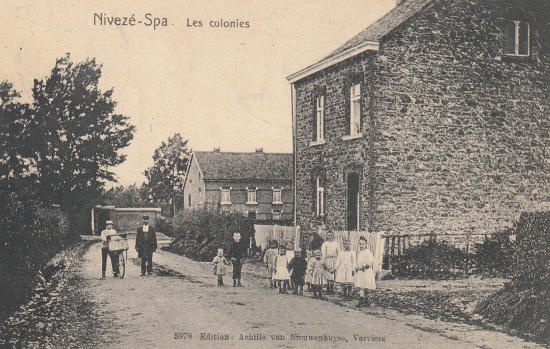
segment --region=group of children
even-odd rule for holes
[[[357,306],[363,306],[367,304],[367,292],[376,288],[374,267],[374,256],[367,246],[366,238],[361,237],[359,241],[359,253],[357,257],[355,252],[350,250],[350,243],[348,239],[343,242],[343,250],[340,249],[339,244],[334,240],[334,236],[330,231],[327,235],[327,241],[322,245],[321,250],[309,251],[305,254],[300,248],[293,249],[292,243],[277,247],[276,241],[271,241],[269,246],[264,255],[264,262],[267,267],[267,273],[270,280],[270,287],[279,289],[279,293],[287,293],[287,289],[293,289],[295,294],[303,295],[303,285],[307,285],[308,291],[313,291],[314,298],[322,298],[323,287],[327,289],[328,294],[334,294],[334,283],[341,286],[344,298],[352,297],[354,287],[359,290],[360,300]]]
[[[367,240],[362,236],[359,241],[359,255],[350,250],[350,240],[343,240],[343,251],[335,240],[333,232],[327,232],[327,240],[322,245],[320,250],[310,251],[304,251],[300,248],[293,249],[293,245],[290,241],[286,247],[283,243],[278,247],[276,241],[271,241],[264,255],[264,259],[271,288],[278,288],[280,293],[288,293],[288,290],[293,290],[293,293],[303,295],[305,284],[308,291],[313,291],[313,298],[322,298],[323,290],[326,286],[327,294],[334,294],[334,287],[336,283],[341,287],[344,298],[352,298],[354,288],[359,290],[359,307],[367,305],[367,292],[376,288],[374,265],[374,255],[367,247]],[[223,286],[223,277],[227,271],[227,266],[232,265],[224,256],[223,249],[219,249],[212,262],[214,266],[213,274],[218,276],[218,286]]]

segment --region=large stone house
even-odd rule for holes
[[[184,185],[184,209],[192,209],[207,205],[217,207],[223,211],[230,212],[240,212],[255,220],[291,220],[293,216],[293,203],[294,199],[292,181],[293,174],[292,159],[292,154],[282,153],[265,153],[261,148],[252,153],[221,152],[217,147],[213,152],[193,151],[189,164]]]
[[[400,0],[394,9],[320,61],[289,76],[292,91],[297,225],[301,225],[302,237],[324,224],[340,230],[364,230],[401,234],[438,233],[491,233],[512,225],[522,211],[535,209],[550,201],[549,106],[549,3],[543,1],[466,0]]]

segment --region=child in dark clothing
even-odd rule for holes
[[[307,267],[307,262],[302,253],[301,248],[296,248],[294,258],[290,262],[288,266],[288,270],[292,270],[291,275],[291,279],[295,286],[294,292],[292,293],[303,295],[303,290],[305,275]]]

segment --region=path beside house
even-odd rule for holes
[[[372,310],[366,309],[359,311],[354,308],[312,298],[289,295],[279,295],[277,291],[265,287],[266,280],[256,276],[257,268],[246,264],[244,270],[245,288],[217,287],[211,265],[194,261],[165,251],[154,254],[155,269],[154,276],[140,277],[132,239],[128,258],[132,261],[127,267],[127,276],[123,279],[115,279],[110,276],[105,280],[100,280],[100,244],[92,245],[85,257],[82,271],[83,277],[89,280],[87,292],[100,307],[100,315],[112,321],[112,331],[107,336],[114,342],[111,346],[123,348],[139,348],[160,347],[164,348],[215,347],[272,347],[277,348],[318,347],[321,339],[323,347],[345,348],[350,347],[398,347],[421,348],[431,347],[490,348],[522,347],[533,348],[538,346],[504,334],[481,330],[473,326],[430,320],[417,316],[408,316],[390,311],[382,316],[368,315]],[[232,281],[228,275],[225,280],[228,285]],[[310,340],[302,336],[318,336]],[[192,334],[191,340],[186,333]]]

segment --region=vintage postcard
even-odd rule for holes
[[[0,262],[0,347],[26,348],[542,348],[550,344],[549,284],[550,248],[550,4],[536,0],[278,0],[141,0],[137,1],[5,0],[1,6],[0,57]]]

